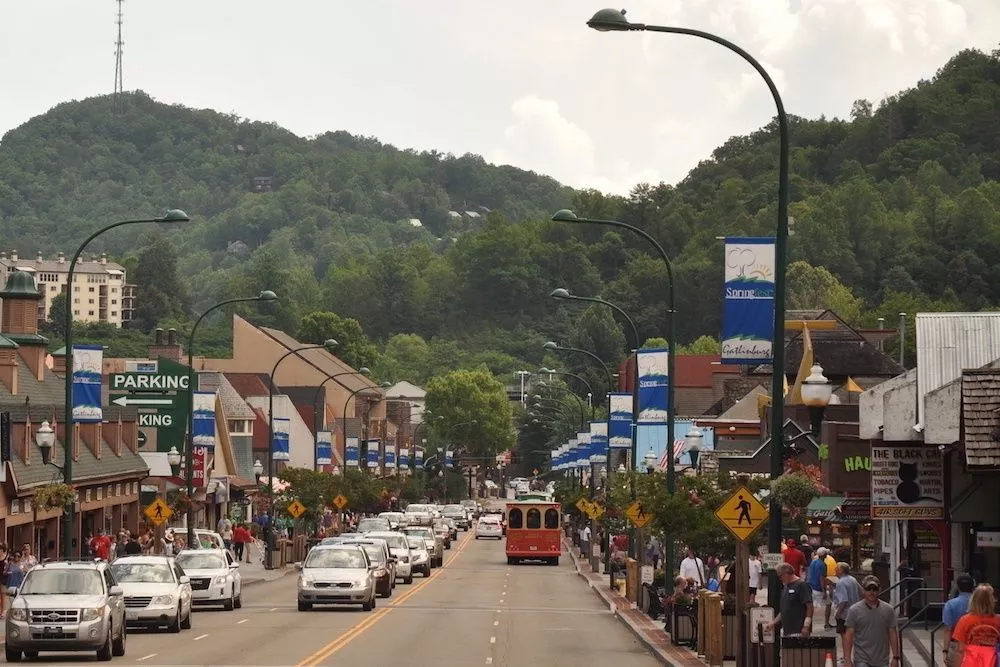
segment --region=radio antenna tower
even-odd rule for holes
[[[116,21],[117,27],[116,56],[115,85],[113,99],[114,113],[119,114],[124,113],[123,65],[123,49],[124,43],[122,39],[123,9],[124,0],[116,0],[117,4],[117,10]]]

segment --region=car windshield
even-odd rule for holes
[[[410,505],[407,507],[407,511],[413,513],[432,513],[432,506],[426,505],[414,504],[416,505]]]
[[[389,523],[387,519],[381,518],[366,518],[359,521],[357,528],[359,532],[364,532],[366,529],[369,530],[385,529],[389,527]]]
[[[367,568],[364,554],[359,549],[322,549],[311,551],[304,564],[305,568],[330,568],[363,569]]]
[[[424,550],[426,546],[422,538],[415,536],[408,536],[407,539],[408,545],[410,549],[419,550]]]
[[[419,529],[412,529],[407,531],[407,535],[415,535],[421,537],[425,539],[433,539],[434,535],[430,529],[424,528]]]
[[[201,569],[223,569],[227,567],[226,563],[222,556],[216,554],[194,553],[181,553],[176,558],[176,562],[184,569],[190,569],[194,570]]]
[[[174,581],[170,566],[165,563],[116,563],[111,566],[111,570],[118,582],[123,583],[170,583]]]
[[[29,571],[20,588],[19,595],[102,595],[104,591],[102,574],[96,570],[86,569],[45,569],[36,567]]]
[[[449,505],[444,508],[443,513],[448,514],[464,514],[465,510],[461,505]]]
[[[362,549],[368,554],[370,560],[374,563],[383,564],[385,559],[383,550],[379,545],[371,544],[361,544]]]
[[[385,540],[389,547],[395,549],[406,549],[406,543],[405,539],[402,535],[394,534],[380,534],[371,536],[376,537],[380,539]]]

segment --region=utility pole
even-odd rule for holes
[[[124,110],[123,67],[123,49],[124,43],[122,37],[123,13],[123,6],[124,0],[116,0],[117,4],[117,12],[116,19],[117,29],[116,52],[115,80],[113,98],[113,109],[115,114],[122,114]]]

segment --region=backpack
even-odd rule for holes
[[[994,625],[980,624],[973,627],[968,634],[970,641],[963,646],[963,657],[960,667],[998,667],[1000,655],[1000,633]]]

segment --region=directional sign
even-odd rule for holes
[[[746,486],[739,486],[721,506],[716,510],[715,515],[730,531],[738,540],[745,541],[767,521],[769,515],[768,510],[753,494]]]
[[[191,383],[186,366],[170,359],[162,358],[156,361],[144,363],[136,362],[133,369],[124,373],[112,373],[108,375],[109,400],[111,404],[137,409],[137,424],[140,429],[145,429],[145,444],[140,442],[140,447],[147,446],[161,452],[167,452],[173,447],[183,452],[188,413],[187,404]]]
[[[151,392],[188,391],[190,387],[190,382],[186,369],[178,364],[174,364],[184,370],[153,373],[113,373],[109,375],[109,391],[114,392]]]
[[[639,528],[645,527],[652,519],[652,515],[645,506],[645,501],[640,499],[635,501],[626,509],[625,514],[631,522]]]
[[[348,503],[348,499],[342,494],[338,494],[333,500],[333,504],[339,509],[342,510]]]
[[[291,502],[287,507],[287,510],[292,517],[296,519],[300,517],[306,510],[305,506],[300,502],[296,499]]]
[[[162,499],[158,498],[143,509],[144,514],[153,525],[158,527],[169,520],[174,513],[171,509]]]
[[[111,401],[114,404],[119,405],[124,407],[128,406],[147,407],[172,406],[176,403],[174,397],[159,398],[133,397],[129,395],[123,395]]]

